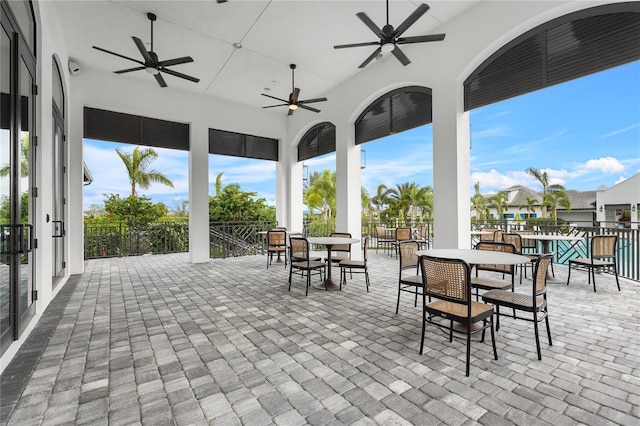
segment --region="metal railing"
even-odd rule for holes
[[[85,259],[138,255],[150,253],[175,253],[188,251],[189,231],[187,222],[160,222],[141,227],[130,228],[124,224],[112,225],[85,225]],[[584,238],[578,241],[554,241],[549,249],[555,252],[554,262],[567,265],[570,258],[590,256],[588,242],[592,236],[605,234],[618,235],[617,259],[618,273],[622,277],[640,282],[640,224],[629,222],[624,223],[580,222],[568,224],[547,224],[532,227],[538,232],[547,234],[579,236]],[[211,223],[209,228],[210,254],[211,258],[224,258],[251,255],[264,252],[266,231],[278,225],[274,222],[265,221],[261,222],[221,222]],[[375,246],[376,227],[382,225],[389,229],[401,226],[411,226],[415,233],[422,226],[427,226],[428,244],[431,246],[433,223],[416,223],[412,225],[404,221],[381,222],[369,221],[363,223],[360,238],[368,235],[372,237],[371,245]],[[306,236],[326,236],[335,231],[335,222],[304,221],[302,233]],[[521,222],[506,221],[497,223],[485,224],[474,221],[471,229],[479,229],[485,225],[499,228],[506,232],[528,228]]]

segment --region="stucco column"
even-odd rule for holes
[[[434,198],[434,248],[470,248],[470,138],[468,113],[463,110],[463,85],[453,79],[445,81],[433,88],[433,164]]]
[[[361,149],[359,145],[355,145],[355,129],[352,124],[342,123],[336,125],[336,223],[335,228],[336,232],[349,232],[353,238],[361,239],[361,180],[360,159]],[[353,244],[351,258],[358,260],[362,258],[361,251],[358,244]]]
[[[209,261],[209,182],[208,161],[209,157],[208,140],[208,126],[198,123],[192,123],[190,127],[189,176],[189,260],[193,263],[204,263]]]
[[[74,91],[74,86],[72,81],[68,94],[69,103],[68,112],[67,150],[68,160],[68,198],[67,203],[68,207],[67,232],[69,247],[68,265],[69,275],[80,274],[84,272],[84,236],[83,187],[84,173],[83,164],[84,106],[78,91]]]

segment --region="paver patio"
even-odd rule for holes
[[[296,277],[291,292],[287,291],[288,270],[277,264],[266,270],[264,256],[212,260],[204,264],[189,264],[186,253],[86,261],[86,273],[72,278],[48,309],[31,336],[2,375],[2,424],[17,425],[45,424],[246,425],[338,425],[466,424],[640,425],[640,283],[622,279],[620,293],[609,275],[598,275],[598,293],[594,293],[584,272],[572,274],[572,284],[565,286],[566,267],[554,267],[560,282],[549,283],[549,301],[553,346],[548,346],[544,331],[541,335],[542,361],[537,360],[531,323],[503,318],[497,340],[499,360],[493,360],[490,343],[472,342],[471,377],[464,377],[464,339],[449,343],[445,333],[428,326],[424,356],[419,354],[421,307],[414,307],[410,295],[403,295],[400,314],[394,314],[397,294],[397,260],[386,255],[370,255],[371,292],[366,294],[362,275],[358,273],[342,292],[311,290],[305,298],[303,281]]]

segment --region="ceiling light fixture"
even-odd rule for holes
[[[156,75],[159,74],[159,70],[153,66],[145,66],[145,71],[148,73],[152,75]]]
[[[381,51],[385,53],[387,53],[392,52],[395,48],[395,47],[394,43],[390,42],[386,42],[381,45]]]
[[[292,110],[296,110],[298,109],[298,105],[297,104],[293,104],[293,103],[289,105],[289,109]]]

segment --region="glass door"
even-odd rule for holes
[[[1,2],[1,33],[0,88],[1,93],[0,158],[0,353],[4,352],[13,340],[18,339],[35,313],[35,293],[33,248],[35,235],[31,222],[35,208],[35,191],[32,187],[35,177],[36,147],[31,143],[34,139],[35,95],[35,61],[28,44],[17,29],[18,25],[5,2]]]
[[[53,279],[54,285],[58,280],[64,276],[66,263],[65,260],[65,243],[66,235],[64,202],[65,198],[64,160],[65,156],[64,147],[64,135],[61,122],[54,116],[53,151],[53,195],[52,218],[53,230],[52,234],[53,238],[53,248],[52,252],[53,260]]]

